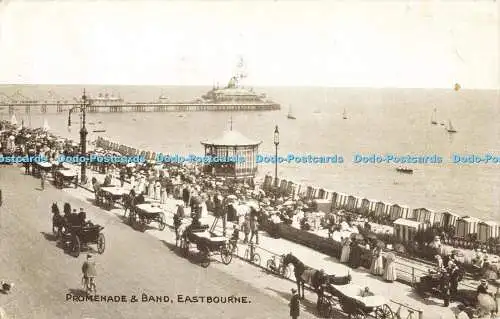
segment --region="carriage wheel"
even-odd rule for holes
[[[328,317],[329,311],[329,303],[328,299],[324,296],[321,296],[319,300],[318,301],[318,306],[317,304],[319,315],[322,317]]]
[[[358,309],[357,312],[352,315],[352,318],[355,319],[366,319],[366,314],[362,311],[364,310]]]
[[[207,246],[200,249],[200,256],[201,260],[200,264],[203,268],[207,268],[210,264],[210,252]]]
[[[255,253],[253,257],[253,258],[252,262],[257,265],[260,265],[261,261],[261,258],[259,254]]]
[[[226,265],[230,264],[232,260],[232,254],[231,252],[226,245],[222,245],[220,250],[222,262]]]
[[[160,213],[158,222],[159,226],[159,230],[162,231],[164,230],[166,226],[165,222],[165,218],[164,214],[161,214]]]
[[[100,233],[98,236],[97,245],[99,255],[100,254],[102,254],[104,252],[105,248],[105,238],[104,234]]]
[[[75,236],[73,241],[72,244],[71,252],[73,253],[75,257],[78,257],[80,255],[81,249],[81,244],[80,240],[78,236]]]
[[[375,317],[378,319],[392,319],[394,318],[394,314],[391,309],[388,305],[384,304],[383,306],[377,308],[375,312]]]

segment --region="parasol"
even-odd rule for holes
[[[497,275],[496,271],[492,270],[493,269],[489,269],[485,271],[484,278],[485,279],[489,281],[497,280],[498,279],[498,275]]]
[[[376,246],[381,249],[385,248],[385,246],[386,246],[384,242],[380,240],[378,240]]]
[[[136,164],[132,162],[130,163],[129,163],[125,166],[128,167],[132,168],[136,166]]]
[[[237,200],[237,196],[232,194],[230,195],[229,196],[228,194],[227,199],[233,200]]]

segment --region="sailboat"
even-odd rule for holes
[[[290,105],[289,110],[287,117],[289,119],[297,119],[295,118],[297,117],[293,116],[292,112],[292,108]]]
[[[344,109],[343,114],[343,118],[344,120],[348,118],[347,115],[345,108]]]
[[[437,111],[437,110],[438,109],[434,108],[433,114],[431,118],[431,124],[436,125],[437,125],[436,115]]]
[[[49,127],[47,119],[44,119],[43,128],[43,130],[47,132],[48,131],[50,130],[50,125]]]
[[[449,120],[448,128],[447,129],[448,133],[455,133],[457,132],[455,128],[453,126],[451,120]]]

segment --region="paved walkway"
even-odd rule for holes
[[[386,283],[379,278],[373,276],[363,269],[353,270],[342,264],[336,259],[308,248],[283,239],[275,239],[268,236],[265,232],[260,232],[260,244],[257,250],[261,258],[261,266],[265,266],[268,259],[272,258],[273,254],[281,255],[291,252],[300,259],[310,266],[319,269],[323,269],[330,274],[336,274],[341,276],[350,273],[353,278],[353,283],[363,286],[368,286],[375,294],[384,296],[388,299],[423,311],[425,319],[429,319],[454,318],[455,305],[453,303],[448,309],[442,306],[442,301],[434,298],[431,298],[425,301],[416,295],[411,287],[398,282],[392,283]],[[176,200],[171,199],[163,206],[166,213],[166,223],[172,227],[173,223],[173,214],[175,211]],[[89,180],[94,176],[100,181],[104,181],[104,176],[93,172],[89,172]],[[167,232],[160,232],[153,229],[146,232],[152,232],[154,236],[165,237]],[[239,244],[238,251],[239,256],[243,256],[247,245]],[[213,215],[203,218],[202,223],[211,225],[213,220]],[[109,213],[123,214],[123,210],[119,209],[114,209]],[[407,314],[406,309],[402,307],[401,312],[402,317],[406,318]],[[398,305],[392,302],[388,303],[394,310],[398,309]],[[310,296],[309,300],[315,303],[315,296]],[[113,183],[119,186],[119,181],[114,179]],[[77,190],[67,189],[71,193],[78,192]],[[228,227],[232,227],[229,222]]]

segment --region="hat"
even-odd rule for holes
[[[487,280],[485,279],[481,279],[480,283],[483,284],[487,284]]]
[[[292,288],[291,291],[293,294],[297,293],[297,290],[294,288]]]
[[[87,254],[87,258],[92,258],[93,256],[91,254]]]

